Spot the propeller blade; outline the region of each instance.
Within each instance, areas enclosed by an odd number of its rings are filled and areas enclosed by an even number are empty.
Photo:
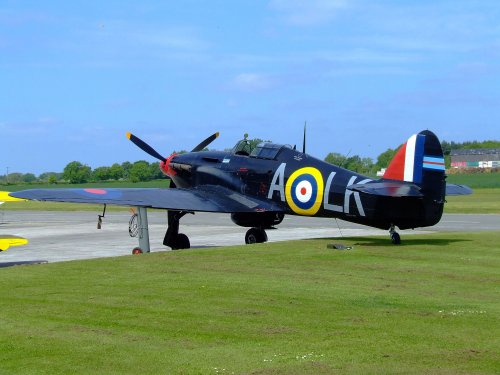
[[[198,145],[192,150],[192,152],[196,152],[201,151],[207,146],[211,143],[219,136],[219,132],[217,132],[207,138]]]
[[[128,139],[132,141],[134,144],[147,153],[161,161],[165,161],[167,159],[164,157],[155,150],[150,146],[139,138],[129,132],[126,133]]]

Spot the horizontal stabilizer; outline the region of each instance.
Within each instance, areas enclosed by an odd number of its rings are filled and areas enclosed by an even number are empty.
[[[467,186],[463,185],[451,184],[447,183],[446,186],[446,194],[447,196],[458,195],[469,195],[473,193],[472,189]]]
[[[16,236],[6,235],[1,235],[0,238],[0,251],[4,251],[8,249],[11,246],[19,246],[23,245],[28,244],[28,240],[24,238]]]
[[[414,197],[419,198],[424,196],[420,191],[420,189],[417,185],[409,183],[400,182],[392,181],[380,181],[378,182],[374,182],[363,184],[356,184],[348,186],[348,189],[354,191],[373,195],[391,197]]]

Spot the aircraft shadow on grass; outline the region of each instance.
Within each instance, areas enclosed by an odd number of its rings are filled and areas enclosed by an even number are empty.
[[[22,261],[4,262],[0,262],[0,268],[5,268],[15,266],[30,265],[41,264],[45,264],[49,262],[46,260],[34,260],[32,261]]]
[[[472,240],[460,238],[461,239],[437,238],[424,238],[412,238],[409,236],[399,245],[404,246],[413,246],[417,245],[426,246],[438,246],[449,245],[454,243],[463,242],[472,242]],[[387,242],[385,238],[379,237],[375,237],[371,238],[367,237],[346,237],[340,238],[329,238],[328,240],[334,241],[338,242],[343,240],[347,241],[354,246],[387,246]]]

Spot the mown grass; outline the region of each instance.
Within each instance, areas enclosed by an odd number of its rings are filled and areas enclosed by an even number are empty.
[[[391,246],[385,238],[349,238],[340,241],[355,248],[350,251],[329,250],[326,245],[340,240],[310,240],[213,249],[203,249],[0,269],[2,311],[0,315],[0,373],[73,374],[85,373],[130,374],[329,374],[333,373],[478,374],[498,373],[500,345],[499,254],[500,232],[487,233],[452,233],[405,237],[402,246]]]
[[[486,173],[464,174],[454,174],[448,175],[447,180],[448,183],[466,185],[474,189],[481,188],[500,188],[500,172],[493,173]]]
[[[484,213],[491,214],[500,214],[500,189],[495,188],[491,189],[474,189],[473,194],[464,196],[446,196],[447,203],[445,205],[444,213],[457,213],[480,214]]]

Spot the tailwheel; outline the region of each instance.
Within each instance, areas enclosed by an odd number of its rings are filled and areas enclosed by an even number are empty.
[[[391,234],[391,239],[392,243],[396,245],[401,244],[401,242],[400,235],[396,232],[395,232]]]
[[[190,247],[190,241],[186,234],[180,233],[177,236],[174,247],[172,247],[172,250],[185,249],[189,249]]]
[[[133,255],[142,254],[143,252],[141,248],[139,247],[135,247],[132,251],[132,253]]]
[[[268,238],[266,233],[264,229],[254,227],[254,228],[249,229],[246,233],[245,238],[245,243],[248,244],[260,243],[267,242]]]
[[[392,243],[396,245],[397,245],[401,244],[401,240],[400,235],[396,232],[394,224],[393,226],[392,224],[389,230],[390,235]]]

